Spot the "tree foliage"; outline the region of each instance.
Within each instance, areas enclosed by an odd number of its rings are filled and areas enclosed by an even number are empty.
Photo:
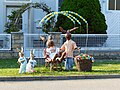
[[[100,5],[99,0],[64,0],[61,6],[60,10],[63,11],[73,11],[77,13],[87,20],[89,27],[88,25],[89,29],[89,33],[94,34],[105,34],[107,29],[106,21],[104,16],[101,12],[101,8]],[[62,15],[59,15],[58,20],[58,22],[56,24],[57,28],[59,26],[65,27],[63,28],[67,29],[71,28],[75,26],[80,26],[77,23],[74,25],[69,19]],[[86,28],[85,23],[80,19],[79,19],[82,24],[79,29],[80,30],[78,30],[74,33],[86,33],[85,29],[86,31]]]

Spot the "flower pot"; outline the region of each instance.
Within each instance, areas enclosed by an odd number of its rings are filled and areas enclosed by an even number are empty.
[[[87,59],[80,60],[77,58],[75,58],[75,63],[78,70],[79,71],[92,71],[92,61]]]

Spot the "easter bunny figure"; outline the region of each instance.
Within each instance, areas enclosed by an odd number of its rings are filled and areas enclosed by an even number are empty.
[[[19,73],[22,74],[20,73],[25,73],[26,72],[26,68],[27,60],[24,56],[23,47],[21,47],[21,50],[17,48],[17,50],[19,53],[19,57],[17,62],[20,66]]]
[[[66,42],[63,42],[65,43],[61,46],[61,50],[64,50],[65,54],[66,52],[65,59],[66,57],[65,62],[65,69],[68,70],[72,70],[73,68],[73,64],[74,60],[73,56],[73,52],[76,48],[77,50],[78,48],[76,44],[71,38],[72,34],[71,36],[71,32],[75,31],[75,30],[79,28],[77,27],[75,27],[69,30],[65,30],[61,27],[59,27],[61,32],[65,33]]]
[[[30,57],[26,67],[26,71],[27,73],[31,73],[35,72],[34,67],[35,67],[37,63],[35,59],[34,61],[34,56],[35,58],[34,53],[35,50],[30,50]]]

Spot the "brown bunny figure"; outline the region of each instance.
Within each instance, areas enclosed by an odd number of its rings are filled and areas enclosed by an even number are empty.
[[[72,70],[73,68],[73,63],[74,59],[73,55],[73,51],[78,48],[76,44],[71,38],[71,32],[75,31],[78,27],[75,27],[69,30],[65,30],[61,27],[59,27],[61,32],[65,33],[66,42],[63,42],[65,43],[61,46],[61,50],[64,50],[65,54],[65,59],[66,57],[65,62],[65,69],[68,70]]]

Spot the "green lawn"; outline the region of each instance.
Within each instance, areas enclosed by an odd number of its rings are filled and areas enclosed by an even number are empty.
[[[35,69],[37,72],[30,74],[26,73],[28,74],[20,74],[18,73],[19,69],[19,65],[17,63],[17,59],[12,59],[10,60],[0,60],[0,76],[70,76],[85,75],[103,75],[116,74],[120,74],[120,61],[114,60],[109,60],[99,61],[97,60],[93,63],[92,68],[92,72],[78,72],[75,66],[74,65],[74,70],[72,71],[50,71],[49,68],[45,68],[44,66],[37,65],[39,66],[35,67]]]

